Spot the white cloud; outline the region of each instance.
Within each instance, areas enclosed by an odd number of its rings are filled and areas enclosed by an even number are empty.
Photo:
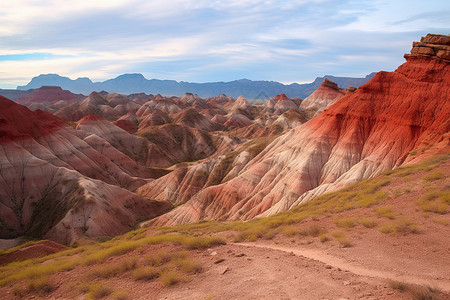
[[[124,72],[140,72],[160,77],[152,68],[157,66],[161,75],[169,74],[185,81],[229,78],[235,72],[237,80],[243,73],[248,77],[273,76],[288,74],[289,78],[279,78],[285,81],[301,81],[319,72],[339,74],[377,71],[369,68],[391,68],[402,61],[402,54],[408,51],[412,41],[419,39],[421,34],[432,26],[449,31],[449,20],[442,17],[447,1],[397,1],[279,0],[233,0],[229,1],[213,0],[108,0],[92,1],[84,0],[69,2],[62,0],[16,0],[0,2],[0,87],[13,81],[21,85],[40,73],[59,73],[71,77],[85,76],[100,80],[110,78]],[[8,61],[1,61],[1,55],[12,55],[49,52],[49,58]],[[364,62],[375,58],[376,62]]]

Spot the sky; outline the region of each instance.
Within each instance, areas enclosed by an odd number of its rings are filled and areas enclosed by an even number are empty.
[[[15,0],[0,2],[0,88],[11,88],[28,83],[32,77],[42,74],[54,73],[72,78],[88,77],[94,81],[102,81],[126,73],[141,73],[148,79],[170,79],[179,81],[200,82],[229,81],[245,78],[253,80],[271,80],[285,83],[313,81],[316,77],[327,75],[361,77],[375,71],[393,71],[404,62],[403,54],[410,51],[412,42],[429,33],[450,34],[450,2],[446,0],[371,1],[297,0],[232,0],[226,1],[206,0]]]

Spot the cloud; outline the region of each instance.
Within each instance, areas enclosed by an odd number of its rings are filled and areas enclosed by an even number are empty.
[[[287,82],[311,80],[326,73],[337,75],[357,74],[361,76],[380,69],[392,69],[402,62],[402,54],[408,52],[412,41],[431,30],[437,33],[448,33],[449,21],[442,17],[446,1],[394,1],[280,0],[233,0],[229,1],[209,0],[127,0],[76,1],[69,3],[63,0],[18,0],[0,2],[0,87],[23,84],[40,73],[57,73],[74,78],[81,76],[102,80],[127,72],[138,72],[152,78],[200,81],[232,80],[241,78],[278,80]],[[429,20],[434,20],[432,29]]]

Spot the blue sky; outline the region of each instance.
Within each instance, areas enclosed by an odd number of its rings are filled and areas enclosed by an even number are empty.
[[[300,0],[296,1],[246,0],[213,1],[199,0],[81,0],[76,1],[54,0],[16,0],[0,2],[0,88],[14,88],[27,83],[31,78],[40,74],[55,73],[72,78],[88,77],[98,82],[126,73],[142,73],[146,78],[169,79],[194,82],[229,81],[244,78],[255,80],[272,80],[287,83],[312,81],[316,76],[331,75],[360,77],[374,71],[391,71],[404,62],[403,54],[409,52],[412,42],[429,33],[450,34],[450,5],[448,0],[408,1],[354,1]]]

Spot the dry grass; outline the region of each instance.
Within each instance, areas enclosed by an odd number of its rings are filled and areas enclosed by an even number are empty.
[[[183,246],[188,249],[199,249],[206,248],[226,243],[223,238],[211,236],[204,236],[198,237],[183,235],[174,235],[166,234],[146,237],[136,240],[126,240],[131,236],[131,232],[125,236],[118,237],[103,243],[96,243],[91,245],[81,246],[76,249],[63,251],[43,258],[28,260],[10,264],[6,266],[0,267],[0,287],[12,282],[17,282],[27,279],[37,279],[57,273],[71,270],[78,266],[85,265],[92,265],[104,262],[107,258],[124,254],[137,249],[146,245],[153,245],[157,244],[170,243]],[[135,264],[127,260],[125,265],[103,266],[93,271],[92,276],[105,277],[109,277],[128,269],[134,268]],[[41,262],[51,259],[46,263],[41,265]]]
[[[441,171],[437,171],[423,177],[423,180],[428,181],[434,181],[442,179],[446,178],[445,177],[444,173]]]
[[[373,228],[377,226],[377,223],[375,219],[371,218],[362,218],[364,219],[360,219],[359,222],[362,225],[367,228]]]
[[[385,217],[386,218],[391,219],[391,220],[396,218],[396,214],[395,214],[392,206],[384,206],[376,209],[376,213],[381,217]]]
[[[319,237],[318,235],[320,242],[321,242],[323,243],[329,241],[330,239],[327,235],[323,234],[319,234]]]
[[[128,293],[125,291],[116,291],[111,295],[112,299],[117,300],[124,300],[129,299]]]
[[[428,286],[424,286],[412,284],[407,283],[393,280],[389,280],[388,283],[391,288],[401,291],[401,292],[410,294],[411,298],[417,300],[429,300],[440,299],[441,290]]]
[[[95,283],[91,285],[90,285],[88,293],[89,298],[92,299],[100,299],[106,297],[112,293],[112,289],[108,286],[103,283]]]
[[[133,278],[136,280],[142,280],[149,281],[159,277],[160,276],[160,272],[159,269],[151,266],[146,266],[148,267],[141,267],[137,269],[133,272]]]
[[[350,247],[354,246],[353,245],[350,240],[349,240],[345,234],[339,231],[337,232],[333,232],[332,235],[339,243],[341,247],[345,248]]]
[[[28,294],[32,294],[45,295],[50,293],[57,288],[56,287],[52,282],[51,282],[47,276],[43,276],[43,277],[32,279],[27,282],[28,283],[22,284],[16,284],[13,289],[13,294],[20,297],[23,297]]]
[[[421,208],[425,212],[429,212],[439,214],[444,214],[448,213],[448,209],[450,202],[450,191],[446,188],[440,191],[435,189],[428,192],[422,199],[415,201]]]
[[[345,228],[349,229],[355,227],[356,225],[356,223],[353,218],[345,218],[343,219],[334,219],[333,221],[337,226],[341,228]]]
[[[162,273],[161,274],[161,279],[164,285],[169,286],[171,286],[180,282],[184,280],[184,279],[179,273],[174,270],[168,270],[170,271],[165,271]]]
[[[197,263],[186,257],[184,258],[177,258],[172,260],[172,262],[178,270],[180,270],[185,273],[192,274],[200,273],[203,270],[200,264]]]
[[[121,274],[134,269],[137,267],[137,258],[125,258],[118,261],[113,264],[101,265],[94,268],[87,273],[88,278],[92,279],[99,278],[108,278],[115,277]]]
[[[396,233],[405,235],[408,234],[417,234],[422,233],[423,229],[412,221],[411,218],[406,217],[402,217],[397,220],[393,222],[387,223],[381,226],[379,230],[383,233],[388,234],[394,234]]]

